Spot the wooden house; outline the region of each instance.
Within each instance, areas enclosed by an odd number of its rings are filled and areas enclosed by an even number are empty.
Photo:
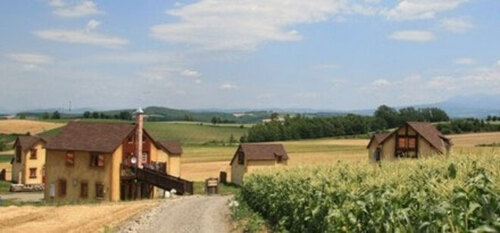
[[[390,133],[377,134],[373,135],[367,147],[369,159],[373,161],[384,160],[392,160],[400,158],[417,158],[429,156],[437,154],[442,154],[446,155],[450,153],[452,144],[450,139],[446,137],[433,126],[432,124],[424,122],[407,122],[402,126]]]
[[[230,163],[231,167],[231,182],[235,184],[241,185],[243,182],[243,178],[245,174],[251,173],[256,170],[262,168],[285,166],[287,165],[288,156],[282,144],[266,144],[248,143],[244,143],[239,146],[232,159]]]
[[[32,184],[42,184],[44,180],[44,169],[45,157],[46,153],[45,148],[46,140],[38,136],[24,135],[26,136],[19,136],[14,143],[13,147],[15,151],[15,155],[11,162],[12,166],[12,182],[18,184],[25,184],[23,185]]]
[[[146,130],[142,129],[142,114],[137,124],[119,123],[97,123],[71,122],[46,144],[46,178],[45,199],[71,201],[90,199],[98,199],[114,201],[142,198],[153,198],[161,195],[163,190],[175,189],[179,193],[188,192],[192,193],[192,187],[186,188],[191,182],[180,179],[180,157],[183,152],[179,142],[170,141],[160,142],[153,139]]]

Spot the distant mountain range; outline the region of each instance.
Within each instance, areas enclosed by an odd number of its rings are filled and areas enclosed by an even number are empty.
[[[353,113],[363,115],[372,115],[375,109],[366,109],[345,111],[329,110],[322,110],[306,108],[274,108],[252,109],[243,108],[237,109],[225,109],[211,108],[183,110],[157,106],[151,106],[144,109],[145,113],[151,116],[164,120],[183,120],[188,116],[192,117],[195,121],[202,121],[209,122],[214,116],[222,119],[239,123],[250,123],[257,122],[270,117],[271,112],[277,112],[283,114],[304,114],[310,116],[318,116],[323,117]],[[417,105],[413,106],[417,108],[430,107],[437,107],[442,109],[447,112],[449,116],[453,118],[464,117],[472,117],[483,118],[489,115],[500,115],[500,96],[482,95],[474,95],[470,96],[457,96],[446,101],[432,104]],[[70,113],[69,109],[55,108],[48,109],[38,109],[21,112],[28,115],[39,115],[45,112],[51,113],[57,110],[64,116],[75,116],[83,114],[86,111],[99,111],[111,116],[117,114],[121,111],[127,111],[131,112],[135,109],[108,110],[102,111],[91,108],[82,108],[72,109]],[[403,107],[395,107],[399,109]],[[8,113],[1,111],[0,113]]]

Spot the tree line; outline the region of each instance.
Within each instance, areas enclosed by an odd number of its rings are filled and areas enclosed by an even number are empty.
[[[449,118],[445,111],[438,108],[421,108],[417,109],[412,107],[397,109],[383,105],[378,107],[373,116],[365,116],[354,114],[348,114],[344,116],[320,117],[311,118],[299,114],[293,117],[288,115],[284,117],[284,121],[278,121],[274,120],[270,122],[256,124],[256,125],[249,129],[248,134],[243,136],[239,141],[246,142],[279,141],[341,136],[356,135],[366,134],[370,132],[384,131],[388,129],[398,127],[408,121],[416,121],[435,122],[448,121]]]
[[[436,126],[438,130],[439,130],[444,134],[453,134],[470,133],[485,132],[489,132],[500,131],[500,124],[490,124],[489,122],[482,119],[470,118],[466,118],[464,119],[454,119],[449,122],[445,123],[441,123]]]
[[[108,114],[101,112],[93,111],[95,112],[85,111],[83,114],[83,118],[90,119],[90,118],[95,119],[115,119],[128,120],[132,120],[132,113],[129,111],[120,111],[119,113],[111,115],[112,114]]]

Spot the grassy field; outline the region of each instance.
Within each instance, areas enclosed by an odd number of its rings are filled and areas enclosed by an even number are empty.
[[[204,144],[210,144],[214,142],[221,142],[228,143],[232,134],[235,140],[239,140],[240,137],[247,132],[247,128],[240,128],[240,126],[232,124],[228,125],[222,125],[196,124],[180,122],[147,122],[143,125],[153,137],[158,140],[179,140],[185,145],[193,144],[197,145]]]

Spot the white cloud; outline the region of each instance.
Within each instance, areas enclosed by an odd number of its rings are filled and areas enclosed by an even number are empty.
[[[96,20],[93,19],[91,20],[87,23],[86,31],[89,32],[97,28],[97,27],[102,23]]]
[[[53,62],[53,59],[49,56],[40,54],[28,53],[14,53],[6,55],[11,59],[18,62],[29,65],[33,65],[48,64]]]
[[[455,65],[456,64],[463,65],[471,65],[476,63],[476,61],[472,58],[465,57],[461,58],[458,58],[454,60]]]
[[[226,90],[231,90],[239,88],[236,85],[228,83],[224,83],[220,85],[219,88],[219,89]]]
[[[396,40],[410,41],[417,42],[423,42],[430,41],[434,39],[434,34],[428,31],[418,30],[404,30],[402,31],[396,31],[389,35],[389,38]]]
[[[175,22],[151,26],[151,35],[156,38],[168,42],[194,44],[206,50],[251,50],[261,43],[268,41],[296,41],[301,39],[299,32],[292,27],[297,24],[312,23],[326,20],[340,14],[366,14],[371,13],[363,7],[358,5],[348,5],[347,1],[339,0],[297,1],[292,3],[288,1],[276,0],[250,0],[234,1],[224,0],[220,1],[203,0],[168,11],[166,13],[181,19]]]
[[[452,10],[459,6],[467,0],[400,0],[398,4],[394,8],[381,11],[381,14],[385,16],[389,19],[396,20],[412,20],[427,19],[434,18],[437,13]]]
[[[454,85],[456,84],[454,79],[450,76],[437,76],[428,80],[427,84],[430,88],[434,88],[442,90],[442,89],[451,90],[458,88]]]
[[[202,75],[197,71],[187,69],[185,70],[184,70],[180,73],[182,76],[189,77],[198,77]]]
[[[370,84],[374,87],[378,88],[383,87],[390,86],[391,84],[388,80],[384,79],[378,79],[374,81]]]
[[[105,35],[97,33],[89,32],[85,30],[66,30],[53,29],[49,30],[34,31],[34,34],[39,37],[45,39],[56,41],[69,43],[86,44],[101,46],[111,48],[115,48],[123,46],[129,43],[129,41],[125,39],[117,37]]]
[[[453,33],[460,34],[465,33],[470,30],[474,27],[472,23],[471,23],[469,19],[459,18],[445,18],[440,21],[440,26],[446,30]]]
[[[48,1],[49,5],[50,5],[54,7],[61,7],[65,5],[64,0],[50,0]]]
[[[52,12],[56,15],[67,18],[76,18],[88,16],[91,15],[100,14],[104,13],[102,11],[98,9],[96,4],[92,1],[85,0],[80,3],[75,5],[70,6],[66,6],[63,1],[52,1],[48,2],[53,6],[58,7]]]

